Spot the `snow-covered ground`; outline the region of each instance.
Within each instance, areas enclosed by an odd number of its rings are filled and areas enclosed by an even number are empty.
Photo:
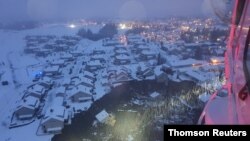
[[[53,61],[61,60],[61,56],[72,55],[68,53],[72,51],[84,54],[77,57],[73,57],[73,61],[66,62],[63,67],[60,67],[62,73],[56,78],[54,78],[54,87],[49,91],[43,104],[42,114],[46,112],[51,105],[55,105],[54,100],[56,96],[57,88],[63,85],[67,79],[70,83],[72,78],[79,77],[80,81],[82,80],[79,72],[85,69],[87,65],[91,60],[93,56],[93,51],[102,49],[106,52],[100,55],[104,58],[104,63],[101,63],[102,68],[92,72],[95,76],[96,81],[92,82],[94,86],[93,91],[93,101],[84,102],[80,103],[74,102],[66,96],[65,100],[70,107],[64,110],[69,113],[87,110],[91,106],[93,102],[101,98],[111,90],[111,87],[115,87],[125,81],[136,80],[152,80],[156,79],[156,74],[161,74],[162,65],[157,65],[157,59],[147,60],[140,59],[138,53],[132,53],[132,46],[127,46],[125,50],[130,54],[122,59],[129,59],[130,63],[122,65],[115,65],[114,62],[116,54],[115,53],[115,46],[104,46],[102,40],[96,42],[85,39],[80,40],[75,46],[63,53],[54,52],[46,57],[38,57],[33,54],[25,54],[24,50],[26,43],[24,38],[28,35],[52,35],[59,37],[66,35],[69,36],[75,36],[79,29],[83,27],[91,29],[95,34],[102,25],[81,26],[77,25],[73,28],[66,24],[54,24],[52,25],[45,25],[41,27],[29,30],[17,31],[8,31],[0,30],[0,82],[7,80],[10,84],[6,86],[0,85],[0,141],[47,141],[51,140],[52,135],[37,135],[37,131],[40,125],[40,119],[37,119],[33,122],[25,126],[9,129],[9,127],[12,115],[23,96],[27,87],[33,84],[34,75],[49,65]],[[169,64],[167,65],[172,65],[173,73],[172,75],[167,75],[169,79],[176,81],[190,80],[201,81],[206,81],[218,75],[214,73],[208,73],[200,68],[194,67],[193,64],[200,61],[189,59],[189,63],[176,55],[168,55],[153,42],[148,42],[146,48],[150,48],[149,53],[153,52],[156,55],[161,55]],[[142,70],[142,75],[146,74],[142,77],[138,77],[138,68]],[[127,140],[133,140],[130,135]],[[73,88],[76,86],[68,86]],[[150,73],[152,69],[152,74]],[[208,64],[203,62],[201,63]]]

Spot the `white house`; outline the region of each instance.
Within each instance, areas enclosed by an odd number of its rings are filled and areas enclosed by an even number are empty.
[[[129,64],[130,62],[130,56],[124,54],[120,54],[115,56],[114,64],[120,65]]]
[[[45,133],[49,133],[56,134],[61,133],[61,131],[64,127],[65,122],[67,122],[69,118],[69,117],[65,110],[65,107],[58,105],[48,108],[44,116],[41,123],[42,128]]]
[[[27,96],[32,96],[37,98],[40,99],[46,94],[46,89],[42,86],[40,84],[36,84],[28,88],[27,93],[26,97]]]
[[[97,120],[101,123],[105,123],[106,121],[109,117],[109,114],[105,111],[107,110],[103,110],[95,116]]]
[[[44,71],[45,75],[50,76],[58,75],[61,74],[60,66],[58,65],[53,65],[55,66],[50,66],[44,69]]]
[[[40,102],[38,98],[31,96],[27,96],[29,97],[24,98],[17,108],[16,109],[14,113],[17,118],[21,120],[24,120],[33,118],[37,111],[38,111]]]
[[[61,59],[57,60],[54,60],[49,63],[52,65],[57,66],[57,65],[61,67],[65,66],[65,60]]]
[[[103,68],[103,66],[101,62],[99,61],[101,60],[94,60],[87,62],[86,67],[86,69],[89,71],[95,71],[99,69]]]
[[[53,80],[49,77],[45,77],[47,76],[43,77],[39,80],[39,84],[44,87],[48,90],[49,89],[53,86]]]
[[[55,88],[56,90],[55,95],[56,93],[56,97],[63,97],[64,98],[66,94],[66,88],[63,86],[59,86],[61,87]]]
[[[72,102],[82,102],[92,100],[92,92],[91,88],[81,85],[78,85],[78,86],[67,92],[68,96],[68,98],[72,100]]]
[[[83,71],[83,77],[85,77],[92,80],[93,81],[97,80],[96,79],[95,74],[91,72],[87,71]]]

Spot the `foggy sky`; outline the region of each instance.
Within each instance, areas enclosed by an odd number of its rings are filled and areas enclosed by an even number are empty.
[[[170,15],[181,16],[198,16],[205,15],[211,12],[209,10],[209,6],[207,3],[208,0],[0,0],[0,22],[4,22],[33,20],[37,21],[50,20],[73,19],[84,18],[111,18],[134,19],[155,18],[162,17],[166,17]]]

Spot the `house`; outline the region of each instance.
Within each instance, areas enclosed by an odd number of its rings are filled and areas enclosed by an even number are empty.
[[[143,79],[141,78],[151,77],[149,76],[154,76],[154,71],[152,67],[149,67],[144,65],[140,65],[138,68],[137,73],[136,72],[137,77]]]
[[[40,102],[38,98],[31,96],[27,96],[29,97],[25,97],[16,109],[14,113],[17,118],[21,120],[25,120],[30,119],[34,117],[39,108],[39,106]]]
[[[53,85],[53,80],[49,77],[45,77],[47,76],[43,77],[42,77],[39,82],[39,85],[43,86],[46,90],[51,89],[51,88]]]
[[[138,47],[137,45],[136,52],[137,53],[141,53],[143,51],[150,51],[150,48],[147,46],[143,45],[139,45]]]
[[[65,65],[65,60],[61,59],[57,60],[54,60],[49,63],[53,66],[57,66],[57,65],[61,67],[64,67]]]
[[[44,69],[44,72],[46,76],[53,76],[61,74],[60,66],[58,65],[54,65],[56,66],[50,66]]]
[[[103,110],[95,116],[97,120],[101,123],[105,123],[109,116],[109,114],[105,111],[107,110]]]
[[[62,60],[69,61],[74,61],[74,58],[72,54],[66,53],[64,53],[60,55],[60,57]]]
[[[161,98],[161,97],[160,93],[159,93],[155,91],[149,95],[152,100],[156,100]]]
[[[71,51],[70,54],[72,54],[73,57],[78,57],[83,55],[84,54],[80,51],[74,50],[76,51]]]
[[[94,60],[87,62],[86,66],[86,70],[91,71],[95,71],[99,69],[103,68],[103,66],[101,62],[99,61],[101,60]]]
[[[205,73],[200,71],[188,70],[184,72],[184,76],[185,75],[195,82],[203,82],[209,80],[208,74],[210,73]]]
[[[95,61],[93,60],[98,60],[102,63],[105,63],[106,61],[106,59],[104,55],[100,54],[96,55],[91,56],[91,59],[89,60]]]
[[[64,107],[60,105],[56,105],[56,106],[53,105],[52,107],[48,108],[41,122],[41,125],[44,132],[47,133],[56,134],[61,133],[61,131],[64,127],[64,125],[67,121],[68,123],[69,118],[68,114],[66,112]]]
[[[106,124],[112,126],[114,126],[116,122],[115,117],[111,114],[109,114],[105,111],[107,110],[103,110],[95,116],[98,121],[98,122]]]
[[[77,85],[79,86],[75,87],[71,90],[67,92],[68,96],[68,98],[72,100],[72,102],[82,102],[92,100],[92,92],[91,88],[81,85]]]
[[[166,72],[162,71],[163,70],[159,67],[155,68],[155,72],[154,70],[156,81],[159,83],[166,83],[164,84],[168,85],[168,76]]]
[[[71,85],[77,86],[78,85],[85,85],[83,86],[89,87],[93,89],[94,88],[94,84],[93,80],[89,79],[85,77],[81,77],[80,75],[80,77],[76,76],[74,77],[72,77],[71,80]]]
[[[121,55],[116,55],[115,57],[114,64],[119,65],[129,64],[130,62],[130,56],[123,54],[119,54]]]
[[[74,83],[77,85],[83,85],[87,87],[89,87],[93,89],[94,87],[94,82],[92,80],[85,77],[81,77],[83,78],[80,78],[80,82]]]
[[[139,59],[142,60],[146,61],[147,60],[156,59],[157,53],[151,50],[145,50],[141,51],[141,52],[139,56]]]
[[[127,48],[122,47],[124,48],[117,48],[119,49],[116,48],[114,49],[115,53],[115,55],[121,55],[119,54],[129,55],[129,52],[125,49]]]
[[[39,99],[43,98],[43,97],[46,93],[46,89],[42,86],[40,84],[36,84],[32,86],[31,86],[28,88],[26,98],[28,96],[32,96],[38,98]]]
[[[184,60],[174,59],[167,61],[169,66],[175,68],[191,67],[195,67],[200,66],[206,62],[202,61],[201,61],[190,58]]]
[[[60,84],[66,88],[71,85],[71,79],[69,78],[64,78],[62,83]]]
[[[66,88],[63,86],[59,86],[61,87],[56,88],[55,95],[56,93],[56,97],[63,97],[64,98],[66,94],[65,95],[66,91]]]
[[[83,71],[83,77],[85,77],[92,80],[93,81],[97,80],[96,79],[95,74],[91,72],[87,71]]]
[[[93,51],[92,55],[103,54],[105,54],[105,50],[102,48],[95,48]]]
[[[122,82],[131,80],[130,76],[127,74],[119,74],[121,75],[116,75],[116,79],[115,77],[116,81],[117,82]]]

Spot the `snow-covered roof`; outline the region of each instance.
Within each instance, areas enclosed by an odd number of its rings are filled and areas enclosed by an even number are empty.
[[[65,53],[60,56],[62,59],[69,59],[73,57],[73,55],[68,53]]]
[[[45,89],[44,88],[43,86],[39,84],[36,84],[34,85],[28,89],[28,92],[33,92],[43,94]]]
[[[42,125],[43,124],[49,120],[50,119],[56,119],[63,122],[65,117],[65,107],[58,105],[54,105],[50,107],[49,107],[46,112],[42,121]]]
[[[42,77],[40,80],[40,82],[42,82],[50,84],[52,83],[52,79],[50,77],[44,76],[46,77]]]
[[[63,86],[59,86],[61,87],[56,88],[56,93],[65,93],[66,88]]]
[[[190,59],[180,60],[173,60],[169,61],[170,66],[175,67],[188,66],[197,65],[204,64],[204,61],[194,60],[196,59],[188,58]]]
[[[94,85],[93,81],[91,79],[84,77],[82,77],[80,81],[87,84],[92,85]]]
[[[48,67],[43,70],[46,72],[51,72],[58,71],[60,67],[59,65],[55,65]]]
[[[155,51],[151,50],[143,50],[141,53],[144,55],[156,55],[157,53]]]
[[[75,86],[72,90],[69,90],[69,97],[70,97],[78,93],[78,92],[82,92],[86,94],[92,95],[91,92],[91,88],[80,84],[80,86],[79,84],[76,88]]]
[[[139,45],[138,48],[144,50],[149,50],[151,49],[147,46],[143,45]]]
[[[155,91],[156,92],[151,93],[150,96],[150,97],[155,98],[159,96],[160,94],[159,93]]]
[[[98,121],[102,123],[107,119],[109,115],[106,111],[107,110],[103,110],[95,116]]]
[[[17,108],[20,109],[18,108],[26,107],[30,109],[33,109],[38,108],[40,102],[38,98],[37,100],[37,98],[32,96],[27,96],[29,97],[25,97]]]
[[[118,54],[120,55],[116,55],[115,58],[119,60],[128,60],[130,57],[128,55],[122,54]]]
[[[84,70],[86,71],[83,71],[84,76],[89,76],[93,78],[95,78],[95,74],[91,72]]]
[[[103,64],[99,61],[101,60],[92,60],[88,62],[87,61],[87,65],[92,66],[101,66]]]
[[[92,56],[91,57],[91,58],[96,59],[105,59],[107,57],[101,54],[96,54]]]
[[[65,63],[65,61],[61,59],[57,60],[55,60],[51,61],[51,64],[54,65],[61,65]]]

